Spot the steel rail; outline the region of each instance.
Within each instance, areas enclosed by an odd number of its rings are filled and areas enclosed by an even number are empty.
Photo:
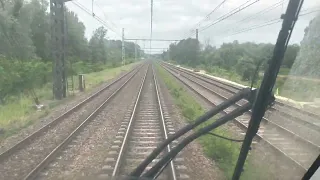
[[[304,167],[298,162],[294,159],[289,156],[284,152],[282,150],[275,146],[269,141],[263,138],[261,135],[257,134],[256,133],[256,138],[260,141],[261,141],[265,142],[268,146],[275,150],[279,153],[285,157],[291,162],[298,168],[302,171],[305,172],[307,169]],[[198,92],[192,87],[188,84],[182,80],[170,70],[166,69],[170,67],[167,67],[162,65],[162,67],[178,80],[189,88],[194,92],[195,92],[208,102],[213,105],[216,106],[216,104],[211,101],[206,97]],[[240,125],[242,129],[246,130],[247,128],[247,126],[240,121],[236,119],[235,118],[235,122],[239,125]],[[224,111],[224,113],[228,113],[226,112]]]
[[[140,100],[142,90],[147,74],[149,70],[149,66],[144,76],[142,82],[141,80],[141,85],[139,90],[138,93],[137,99],[136,99],[132,113],[130,117],[129,123],[120,149],[116,162],[114,169],[112,173],[113,178],[114,177],[118,175],[118,172],[120,169],[122,159],[125,149],[126,146],[128,141],[128,137],[131,131],[131,129],[136,112],[137,106]]]
[[[98,107],[77,127],[74,131],[70,133],[68,137],[61,143],[34,168],[28,175],[24,177],[24,180],[30,180],[35,179],[39,172],[41,172],[56,156],[72,139],[74,137],[92,120],[95,118],[98,113],[102,110],[104,106],[110,102],[114,97],[115,95],[119,93],[122,88],[136,75],[138,71],[137,71],[133,74],[117,89]]]
[[[298,135],[284,127],[276,123],[271,121],[264,117],[263,116],[263,121],[264,121],[269,124],[271,124],[276,127],[279,128],[284,132],[290,135],[292,135],[299,140],[306,143],[314,148],[316,148],[320,150],[320,147],[312,142]],[[202,87],[212,93],[215,94],[225,100],[229,99],[228,98],[218,93],[194,80],[191,79],[187,77],[182,75],[185,78]],[[238,107],[242,106],[240,104],[236,103],[234,104]],[[251,110],[249,112],[251,115]]]
[[[126,166],[122,163],[127,159],[125,159],[128,147],[130,145],[129,141],[131,140],[131,134],[133,130],[134,132],[134,128],[139,127],[136,123],[138,112],[139,114],[138,106],[141,106],[143,93],[143,89],[147,86],[146,79],[149,73],[150,76],[150,71],[152,71],[152,77],[153,75],[152,81],[154,82],[155,94],[156,98],[157,112],[158,110],[160,116],[159,119],[160,131],[162,131],[163,136],[160,137],[163,138],[168,138],[168,133],[166,127],[165,120],[163,112],[162,104],[160,98],[160,92],[158,83],[152,64],[151,66],[150,64],[151,68],[149,67],[141,83],[136,100],[134,101],[134,105],[129,119],[128,124],[124,133],[124,136],[121,144],[120,149],[116,158],[115,164],[112,171],[111,176],[114,177],[118,177],[120,174],[121,170],[126,168]],[[175,169],[174,164],[172,161],[170,164],[170,175],[169,175],[172,180],[177,180],[176,170]],[[171,150],[171,146],[167,146],[166,150],[169,151]],[[133,147],[137,144],[133,143],[132,146]],[[147,93],[149,92],[144,92]]]
[[[60,122],[70,115],[71,114],[79,109],[86,104],[113,85],[131,73],[135,72],[134,71],[138,72],[139,69],[142,68],[143,64],[139,66],[121,76],[112,82],[102,89],[85,99],[61,115],[39,129],[25,138],[9,148],[0,154],[0,162],[4,161],[6,159],[24,146],[28,145],[29,144],[42,133],[54,127]]]
[[[202,77],[209,80],[209,81],[213,81],[224,85],[227,86],[234,88],[236,90],[231,90],[215,83],[215,85],[231,93],[236,93],[236,91],[238,91],[242,89],[243,88],[226,82],[225,82],[209,77],[203,74],[193,73],[193,72],[182,68],[176,67],[168,63],[165,63],[172,67],[176,69],[178,69],[187,73],[193,76],[199,76],[196,78]],[[285,106],[289,108],[293,109],[296,111],[298,111],[303,114],[307,114],[307,115],[317,119],[320,119],[320,116],[311,112],[304,110],[298,108],[284,103],[279,101],[280,100],[276,100],[276,104],[280,105],[281,106]],[[278,111],[283,114],[290,117],[291,118],[293,118],[297,120],[299,119],[301,121],[305,123],[310,123],[310,122],[304,120],[293,116],[288,113],[279,111],[280,110],[273,108],[271,109]],[[311,123],[312,126],[314,126],[315,125]],[[213,82],[209,82],[207,83],[211,83]]]
[[[160,113],[162,126],[165,138],[166,139],[168,139],[168,134],[166,128],[165,121],[163,113],[162,106],[160,98],[159,87],[158,89],[158,84],[155,72],[154,73],[154,68],[152,65],[152,69],[155,85],[156,90],[158,105],[159,103],[159,111]],[[177,180],[177,178],[175,170],[173,161],[170,161],[170,167],[173,179],[171,180]],[[171,150],[171,148],[169,144],[167,147],[167,152],[170,152]]]
[[[187,70],[169,65],[171,67],[177,70],[188,74],[196,78],[213,85],[230,93],[233,94],[238,93],[236,92],[240,90],[243,88],[236,87],[232,85],[225,82],[220,81],[213,78],[211,78],[202,74],[198,74]],[[303,124],[314,130],[320,131],[320,126],[314,123],[303,119],[292,115],[292,114],[280,110],[275,108],[276,107],[271,106],[269,110],[272,111],[276,111],[282,115],[288,118],[290,118],[290,120],[293,120]],[[295,110],[293,111],[298,111],[303,114],[306,114],[314,118],[320,119],[320,116],[318,116],[309,112],[307,111],[302,110],[293,106],[288,105],[284,103],[280,102],[276,100],[275,103],[281,106],[284,106],[288,108]],[[225,86],[229,87],[233,88],[236,90],[232,90],[228,88],[224,87]],[[224,86],[220,85],[223,84]],[[219,83],[221,84],[217,84],[218,83]]]

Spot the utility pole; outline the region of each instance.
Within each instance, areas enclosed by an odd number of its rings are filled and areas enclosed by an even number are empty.
[[[150,31],[151,29],[150,34],[150,55],[151,53],[152,42],[152,38],[153,24],[153,0],[151,0],[151,27]]]
[[[135,62],[137,59],[137,40],[135,43],[135,47],[134,45],[135,49]]]
[[[198,40],[198,29],[196,29],[196,40]]]
[[[198,61],[199,57],[198,59],[200,49],[199,44],[198,36],[199,38],[198,33],[198,29],[196,29],[196,49],[197,47],[196,52],[196,57],[195,61]]]
[[[54,98],[59,100],[66,96],[66,81],[65,54],[64,50],[65,44],[65,34],[64,11],[64,1],[58,0],[50,0],[50,5],[51,27],[52,50],[53,66],[53,92]]]
[[[69,65],[70,69],[73,69],[72,62],[73,64],[72,59],[69,59],[67,58],[69,54],[68,53],[68,21],[67,16],[64,16],[64,34],[65,34],[64,38],[64,42],[65,66],[65,81],[67,81],[63,84],[66,85],[66,89],[65,92],[68,92],[68,95],[71,90],[74,95],[74,80],[72,72],[71,75],[71,82],[69,82],[68,77],[69,76],[68,71],[68,67]]]
[[[122,28],[122,64],[125,65],[125,50],[124,37],[124,28]]]

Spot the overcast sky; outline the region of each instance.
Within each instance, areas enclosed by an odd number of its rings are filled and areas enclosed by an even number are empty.
[[[213,45],[218,46],[225,42],[236,40],[240,42],[252,41],[257,42],[266,42],[275,43],[281,24],[279,23],[238,34],[230,36],[238,31],[258,25],[262,25],[268,21],[279,18],[281,13],[285,12],[287,6],[288,0],[285,0],[283,5],[279,3],[279,6],[272,10],[258,16],[254,14],[276,3],[281,2],[281,0],[226,0],[224,4],[207,18],[205,18],[215,7],[224,0],[154,0],[153,31],[153,39],[183,39],[193,34],[191,29],[199,28],[199,39],[202,44],[209,42]],[[151,0],[94,0],[93,7],[93,12],[99,17],[108,23],[108,37],[111,39],[121,39],[121,29],[125,27],[125,38],[150,38],[150,22]],[[78,14],[79,18],[86,26],[86,36],[89,38],[94,30],[102,25],[81,9],[69,1],[66,6],[71,10]],[[312,13],[300,17],[296,25],[291,39],[291,43],[300,43],[303,37],[305,28],[311,19],[315,17],[317,13]],[[258,1],[249,7],[238,13],[204,30],[201,30],[208,25],[214,23],[216,19],[228,13],[243,4],[247,5],[256,1]],[[320,0],[305,0],[301,14],[316,10],[320,10]],[[92,12],[92,0],[73,0],[89,9]],[[152,48],[167,48],[171,42],[152,42]],[[148,48],[151,42],[138,41],[137,43],[142,47]],[[239,22],[245,18],[250,16],[255,18],[250,20]],[[196,25],[201,21],[200,26]]]

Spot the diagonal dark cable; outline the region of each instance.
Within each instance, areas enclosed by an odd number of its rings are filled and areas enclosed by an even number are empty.
[[[252,20],[260,16],[282,5],[281,3],[285,2],[283,1],[285,0],[282,0],[278,2],[273,4],[262,10],[252,15],[248,16],[237,22],[236,23],[244,22],[245,21]]]
[[[71,1],[72,3],[81,9],[89,15],[91,16],[99,22],[104,26],[111,30],[113,32],[120,37],[122,36],[118,33],[118,32],[111,28],[110,27],[106,22],[99,17],[95,15],[92,14],[89,9],[85,8],[83,5],[76,1]]]
[[[282,5],[284,1],[285,0],[281,0],[283,1],[280,1],[271,5],[264,9],[263,9],[260,11],[256,13],[246,17],[242,19],[241,20],[234,23],[232,23],[232,27],[238,27],[240,26],[242,22],[253,20],[266,13],[273,10],[278,7]],[[235,30],[235,28],[229,28],[231,29],[223,30],[221,31],[223,32],[227,32]]]
[[[231,34],[227,36],[232,36],[238,34],[249,31],[263,27],[267,26],[281,22],[283,21],[280,19],[274,19],[269,21],[263,23],[263,24],[254,25],[250,27],[242,29],[241,29],[237,31],[232,34]]]
[[[227,36],[232,36],[238,34],[250,31],[252,30],[261,28],[267,26],[282,22],[282,19],[272,19],[274,20],[270,20],[261,24],[254,25],[250,27],[242,29],[237,31],[232,34],[231,34]],[[313,10],[311,11],[305,12],[306,11],[309,9],[303,9],[305,10],[301,10],[301,12],[304,12],[306,13],[299,14],[299,16],[297,17],[299,17],[313,13],[320,12],[320,9]]]
[[[110,22],[110,24],[114,27],[112,28],[119,29],[116,24],[109,19],[108,18],[106,14],[102,8],[96,3],[94,1],[94,5],[100,9],[104,16],[106,20]]]
[[[202,21],[204,21],[210,18],[211,15],[219,8],[227,1],[225,0],[223,0],[220,4],[213,9]],[[197,24],[201,24],[199,23],[201,22],[197,23]]]
[[[317,12],[320,12],[320,9],[315,10],[304,13],[300,14],[299,17],[302,16],[306,15]]]
[[[130,176],[137,177],[139,177],[144,170],[152,161],[154,159],[163,151],[163,149],[167,147],[172,141],[177,139],[183,135],[196,127],[201,124],[205,122],[210,118],[207,117],[211,117],[215,115],[232,104],[244,98],[246,99],[250,99],[251,95],[250,93],[252,92],[251,89],[247,88],[240,91],[228,100],[228,102],[224,102],[218,105],[214,108],[207,112],[203,115],[198,118],[192,123],[191,123],[180,129],[174,134],[157,146],[157,148],[153,150],[153,152],[152,153],[148,155],[148,157],[144,159],[144,161],[140,163],[138,167],[131,173],[130,172]]]
[[[117,32],[115,32],[115,30],[110,27],[107,22],[103,20],[103,19],[96,15],[92,12],[90,12],[90,10],[85,7],[85,6],[80,3],[76,1],[72,1],[73,5],[74,4],[83,10],[88,14],[92,16],[98,21],[108,28],[112,30],[113,32],[120,36]]]
[[[208,25],[199,30],[199,32],[203,31],[216,24],[226,19],[243,10],[258,2],[260,0],[256,0],[248,4],[246,4],[252,0],[249,0],[239,6],[235,8],[229,12],[221,16],[214,21],[214,23]],[[243,6],[245,7],[242,7]]]
[[[172,150],[163,157],[162,157],[158,163],[157,163],[149,170],[144,174],[143,173],[142,177],[150,178],[153,178],[157,173],[166,163],[172,159],[185,147],[194,140],[200,137],[201,136],[206,134],[212,130],[222,125],[235,118],[251,109],[252,105],[251,103],[247,103],[242,106],[234,110],[220,118],[211,124],[203,128],[183,139],[176,147],[172,148]]]
[[[202,22],[206,20],[219,8],[228,0],[224,0],[219,4],[209,13],[204,17],[206,18],[204,18],[197,23],[195,23],[197,24],[193,26],[200,26],[201,22]],[[193,32],[192,33],[187,37],[191,36],[191,35]]]

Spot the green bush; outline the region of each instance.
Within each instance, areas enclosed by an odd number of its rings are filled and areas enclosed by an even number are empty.
[[[28,94],[35,89],[43,86],[47,84],[52,81],[52,62],[45,62],[38,60],[32,60],[24,61],[12,59],[6,59],[2,57],[0,60],[0,103],[4,104],[6,101],[15,99],[19,98],[19,94]],[[68,69],[68,76],[72,75],[83,74],[101,71],[106,68],[106,65],[99,63],[94,64],[81,61],[73,63],[71,68],[70,64],[67,65]]]
[[[50,81],[51,77],[51,63],[45,63],[37,60],[29,61],[7,60],[9,59],[0,58],[0,99],[2,103],[5,103],[7,99],[11,96],[16,95],[22,93],[27,93],[35,88],[43,86],[46,83]]]

